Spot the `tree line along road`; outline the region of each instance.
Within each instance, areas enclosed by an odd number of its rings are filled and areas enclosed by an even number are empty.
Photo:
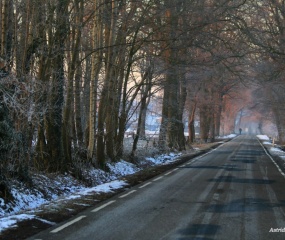
[[[253,136],[242,135],[222,145],[209,153],[191,160],[181,166],[134,187],[102,203],[94,208],[88,210],[63,223],[38,234],[30,239],[57,240],[99,239],[106,240],[138,240],[177,239],[181,240],[196,239],[208,240],[213,239],[285,239],[285,201],[284,184],[285,180],[264,150],[257,139]]]

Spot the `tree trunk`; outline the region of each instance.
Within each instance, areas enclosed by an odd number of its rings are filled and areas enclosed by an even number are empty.
[[[103,54],[101,49],[103,45],[103,29],[101,16],[102,12],[101,7],[102,9],[103,0],[97,0],[95,3],[95,11],[96,11],[93,28],[93,49],[98,49],[92,54],[91,59],[91,79],[90,86],[89,109],[89,122],[88,127],[89,125],[88,138],[88,146],[87,150],[88,158],[91,162],[94,156],[96,140],[95,136],[96,132],[96,124],[97,102],[97,91],[99,74],[101,69],[102,63],[102,58]],[[104,123],[103,127],[100,121],[100,131],[98,122],[98,130],[97,134],[99,138],[104,134]],[[97,160],[100,164],[101,159],[103,163],[105,159],[100,156]],[[103,149],[104,152],[104,146]]]
[[[179,84],[180,88],[179,97],[180,95],[179,102],[178,122],[178,150],[185,150],[186,148],[186,142],[184,132],[183,113],[184,112],[185,104],[187,96],[186,79],[186,65],[183,61],[183,65],[180,66],[179,71],[179,79],[180,77]]]
[[[162,115],[161,120],[159,133],[158,146],[160,150],[160,151],[164,152],[167,148],[167,135],[168,117],[168,107],[169,101],[168,97],[169,93],[169,86],[166,84],[165,83],[163,90],[164,91],[162,107]]]
[[[66,162],[70,165],[72,164],[72,148],[71,150],[72,129],[71,112],[73,112],[74,106],[74,77],[76,69],[76,63],[78,62],[79,54],[79,49],[81,41],[81,34],[82,32],[81,25],[83,18],[82,11],[83,13],[83,6],[82,1],[76,0],[74,1],[75,8],[75,12],[76,16],[75,21],[75,27],[73,30],[73,34],[74,38],[71,45],[72,47],[71,58],[68,70],[67,85],[67,90],[66,94],[65,107],[63,113],[63,127],[62,132],[63,140],[62,138],[63,145],[63,149]]]
[[[75,128],[76,138],[78,142],[78,146],[81,150],[83,147],[83,136],[84,136],[82,128],[81,108],[81,96],[82,76],[82,67],[79,61],[78,60],[77,67],[75,74],[74,98],[75,110],[74,108],[75,114]]]
[[[8,71],[12,70],[11,69],[11,63],[13,39],[13,28],[14,30],[13,23],[13,16],[14,12],[13,5],[13,0],[9,0],[11,1],[8,1],[8,12],[7,10],[8,16],[7,22],[6,43],[5,47],[6,49],[6,59],[9,64],[8,65]]]
[[[10,0],[3,0],[2,7],[2,23],[1,40],[1,56],[5,56],[6,54],[6,49],[5,49],[7,38],[7,27],[8,11],[8,1]]]
[[[117,6],[118,2],[114,1],[110,3],[108,0],[104,0],[104,14],[108,14],[109,18],[104,18],[105,30],[105,43],[107,47],[105,58],[106,59],[105,66],[105,77],[101,94],[100,102],[98,110],[98,121],[97,144],[97,159],[99,167],[105,168],[105,147],[109,157],[113,159],[115,155],[115,150],[114,139],[115,135],[114,130],[116,129],[114,125],[115,122],[113,114],[115,99],[113,99],[117,97],[115,89],[116,76],[114,68],[115,68],[115,58],[114,54],[115,48],[115,34],[117,15]],[[105,131],[105,122],[106,124],[106,134]]]
[[[151,70],[150,68],[146,71],[148,71],[146,74],[147,82],[145,87],[143,87],[142,92],[141,90],[142,94],[140,104],[140,108],[138,121],[138,125],[134,140],[132,148],[132,153],[131,151],[130,158],[133,163],[134,161],[135,155],[137,148],[137,144],[140,137],[145,138],[145,123],[147,108],[149,101],[150,97],[151,85],[152,73],[151,75]]]
[[[220,136],[221,120],[222,111],[222,107],[220,103],[217,107],[217,111],[215,117],[215,134],[216,136]]]
[[[147,94],[147,98],[146,103],[144,107],[145,108],[141,108],[141,122],[139,126],[140,127],[140,131],[138,133],[141,138],[144,139],[146,138],[146,123],[147,115],[147,111],[151,98],[151,91],[150,93],[151,87],[151,83],[147,83],[149,84],[149,92]]]
[[[193,143],[195,138],[195,116],[197,103],[195,99],[193,103],[193,104],[189,112],[188,121],[188,134],[189,132],[188,140],[189,144]]]
[[[210,141],[213,142],[215,141],[215,134],[216,136],[215,129],[215,113],[212,113],[212,115],[210,123]]]
[[[54,55],[53,56],[52,69],[53,69],[51,82],[52,90],[49,96],[49,108],[48,114],[46,118],[46,126],[47,140],[49,153],[51,158],[48,171],[52,172],[59,171],[64,171],[67,167],[68,163],[65,158],[64,154],[63,149],[62,139],[66,137],[62,133],[62,116],[64,97],[63,95],[64,91],[64,50],[66,34],[68,33],[66,18],[65,17],[68,11],[69,0],[62,0],[57,3],[56,8],[56,17],[55,24],[56,28],[55,32],[53,36],[53,47],[52,45]]]
[[[200,107],[200,111],[199,109],[200,115],[200,137],[202,141],[207,142],[209,137],[209,133],[211,125],[211,110],[208,105],[203,105],[201,106]]]
[[[85,73],[85,76],[83,80],[84,81],[83,86],[83,94],[82,98],[83,112],[83,121],[84,141],[84,145],[86,149],[88,148],[89,144],[89,126],[90,118],[89,120],[90,110],[90,94],[91,94],[90,90],[91,82],[92,62],[92,58],[89,56],[85,56],[86,60],[85,62],[86,65],[84,69]]]
[[[163,100],[162,119],[161,130],[160,128],[159,144],[160,148],[164,149],[165,145],[164,141],[166,140],[167,148],[180,150],[185,149],[185,145],[184,128],[182,118],[185,100],[186,98],[186,89],[184,83],[185,79],[184,70],[184,66],[182,67],[183,62],[180,55],[184,53],[179,52],[178,43],[175,39],[176,34],[177,36],[178,14],[176,7],[176,4],[172,1],[169,0],[165,2],[166,11],[165,9],[166,25],[166,37],[168,40],[166,45],[166,49],[164,54],[164,58],[166,69]]]

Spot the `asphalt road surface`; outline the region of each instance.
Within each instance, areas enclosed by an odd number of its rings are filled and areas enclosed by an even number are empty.
[[[191,160],[187,163],[175,169],[134,187],[102,203],[95,208],[89,209],[67,221],[38,234],[30,239],[75,240],[142,240],[175,239],[183,240],[194,239],[202,239],[206,240],[215,239],[251,239],[256,240],[285,239],[285,179],[269,157],[255,137],[247,136],[240,136],[224,144],[207,154]]]

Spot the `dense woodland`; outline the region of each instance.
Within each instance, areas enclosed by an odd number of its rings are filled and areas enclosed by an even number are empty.
[[[198,116],[200,123],[200,136],[202,140],[213,140],[217,136],[235,131],[236,117],[246,108],[258,112],[256,119],[261,131],[265,118],[272,118],[277,127],[280,141],[285,143],[284,87],[285,21],[285,1],[277,0],[92,0],[1,0],[0,5],[0,22],[2,30],[0,34],[0,113],[0,175],[2,179],[9,174],[24,176],[31,170],[54,172],[74,169],[77,161],[85,162],[104,169],[106,161],[117,161],[122,157],[125,132],[130,118],[134,112],[138,112],[138,125],[134,137],[133,150],[129,156],[129,161],[135,161],[138,138],[144,137],[146,110],[151,101],[161,102],[161,124],[157,143],[161,152],[170,149],[183,150],[195,140],[194,121]],[[188,129],[184,129],[183,120],[186,116],[188,120]],[[189,132],[189,138],[184,138],[184,130]]]

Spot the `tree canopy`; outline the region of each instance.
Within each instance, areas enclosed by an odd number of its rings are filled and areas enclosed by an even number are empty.
[[[13,166],[13,171],[18,173],[20,168],[34,169],[52,172],[76,169],[81,161],[104,169],[106,161],[118,161],[124,154],[124,142],[125,132],[130,120],[135,113],[139,115],[132,150],[129,159],[134,162],[136,155],[136,145],[140,137],[145,137],[145,122],[148,106],[155,101],[160,103],[161,122],[157,141],[160,151],[175,150],[185,150],[195,139],[195,118],[200,120],[200,138],[204,141],[214,141],[216,136],[232,133],[238,129],[237,119],[241,111],[246,108],[261,113],[266,106],[269,110],[277,127],[280,140],[285,143],[285,115],[282,107],[284,98],[284,25],[284,1],[276,0],[250,1],[212,0],[166,0],[162,1],[152,0],[88,0],[37,1],[33,0],[3,0],[0,4],[0,21],[2,28],[0,36],[1,69],[0,82],[0,154],[3,170],[7,167],[12,156],[18,159]],[[256,114],[258,123],[264,122],[263,114]],[[189,131],[189,137],[185,139],[184,132]]]

